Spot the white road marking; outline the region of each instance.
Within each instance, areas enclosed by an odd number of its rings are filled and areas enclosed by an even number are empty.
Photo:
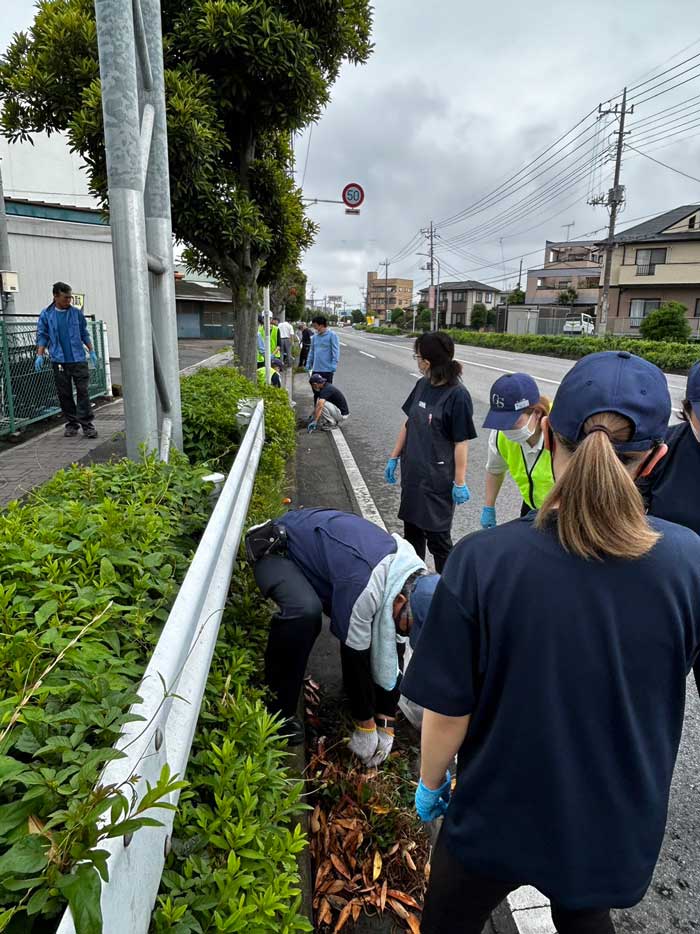
[[[504,373],[512,374],[518,371],[508,369],[501,367],[488,365],[471,360],[467,360],[456,358],[460,363],[488,369]],[[535,374],[531,374],[536,381],[550,383],[559,386],[561,381],[558,381],[542,377]]]
[[[376,359],[376,356],[374,355],[360,350],[359,353],[368,357],[373,358],[371,359]]]
[[[347,347],[348,345],[347,343],[340,341],[339,340],[340,346]]]
[[[421,374],[411,372],[410,375],[418,379],[422,378]]]
[[[346,440],[339,428],[330,432],[336,447],[342,465],[345,471],[354,497],[362,517],[372,522],[387,531],[386,526],[373,499],[365,481]]]

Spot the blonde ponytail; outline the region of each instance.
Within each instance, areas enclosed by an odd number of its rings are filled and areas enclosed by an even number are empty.
[[[661,536],[648,525],[642,498],[631,476],[613,447],[613,442],[625,442],[632,436],[633,428],[629,420],[615,413],[607,412],[591,416],[583,425],[584,439],[575,445],[556,434],[557,443],[573,454],[566,471],[550,492],[539,512],[536,522],[539,529],[546,525],[552,513],[556,512],[559,540],[566,550],[580,557],[600,560],[606,557],[637,559],[648,553]],[[631,461],[641,461],[645,455],[628,454],[622,456]]]

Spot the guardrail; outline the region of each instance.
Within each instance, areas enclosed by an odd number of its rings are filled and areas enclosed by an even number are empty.
[[[34,369],[36,353],[36,322],[30,322],[22,316],[2,316],[0,320],[0,436],[13,433],[26,425],[49,417],[60,412],[60,407],[51,366],[46,366],[37,374]],[[88,321],[87,326],[98,360],[97,367],[90,370],[89,394],[92,399],[112,392],[108,382],[105,332],[101,321]]]
[[[165,764],[173,775],[184,776],[253,487],[264,439],[264,412],[261,400],[253,411],[247,431],[140,684],[140,702],[129,711],[143,719],[125,724],[115,748],[124,752],[124,757],[107,763],[100,780],[102,786],[120,786],[134,781],[136,801],[140,801],[148,787],[155,785]],[[169,850],[174,812],[156,808],[150,815],[162,823],[160,827],[144,827],[125,837],[104,840],[99,846],[109,852],[109,882],[102,884],[101,901],[104,934],[147,934],[166,856]],[[76,934],[71,912],[66,910],[56,934]],[[170,804],[177,804],[179,791],[169,797]]]

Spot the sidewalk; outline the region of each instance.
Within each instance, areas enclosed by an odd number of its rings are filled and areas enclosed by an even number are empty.
[[[124,404],[122,398],[95,409],[95,425],[100,436],[96,439],[86,439],[81,434],[72,438],[63,438],[64,423],[0,453],[0,507],[22,496],[49,479],[59,470],[77,462],[106,461],[113,455],[121,456],[124,452],[123,437],[125,429]],[[180,373],[185,375],[198,369],[216,367],[230,363],[233,354],[229,352],[217,353],[184,368]]]

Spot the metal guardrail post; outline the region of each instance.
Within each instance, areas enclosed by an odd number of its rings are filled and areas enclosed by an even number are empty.
[[[100,780],[101,785],[120,785],[139,775],[135,796],[140,800],[149,781],[152,786],[167,762],[173,774],[184,776],[231,578],[245,522],[264,439],[264,403],[258,402],[235,460],[145,672],[139,688],[140,701],[130,710],[144,719],[126,724],[116,745],[126,755],[107,764]],[[147,934],[172,831],[173,811],[154,810],[152,814],[163,826],[142,828],[131,837],[100,841],[100,848],[109,851],[109,882],[102,885],[103,934]],[[71,914],[67,909],[56,934],[76,934]],[[174,794],[170,802],[176,805],[179,794]]]
[[[11,433],[15,431],[14,407],[14,400],[12,382],[12,376],[10,366],[6,326],[4,322],[0,321],[0,346],[2,353],[2,363],[4,374],[2,382],[5,395],[2,408],[7,410],[8,422],[8,432]]]

